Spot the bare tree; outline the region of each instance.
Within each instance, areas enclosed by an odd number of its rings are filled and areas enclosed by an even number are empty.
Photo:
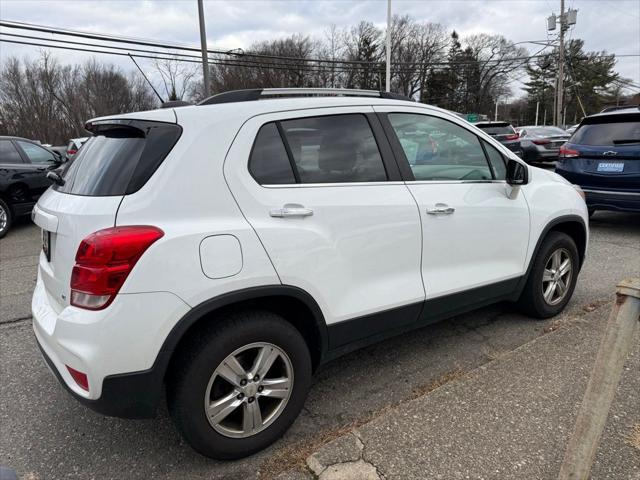
[[[198,66],[191,63],[182,62],[177,59],[162,58],[154,60],[154,66],[160,77],[165,94],[165,100],[186,100],[193,90],[193,84],[198,74]]]
[[[94,61],[75,66],[61,65],[45,52],[39,59],[33,61],[10,58],[0,71],[0,121],[4,133],[40,140],[44,143],[66,143],[70,137],[82,135],[84,122],[93,117],[155,108],[155,100],[146,85],[137,77],[127,77],[113,65],[104,65]]]

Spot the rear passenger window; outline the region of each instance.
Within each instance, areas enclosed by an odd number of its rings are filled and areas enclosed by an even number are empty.
[[[366,117],[361,114],[347,114],[282,121],[281,126],[295,165],[301,183],[329,183],[385,181],[388,177],[374,136]]]
[[[494,172],[495,180],[506,180],[506,166],[504,158],[500,152],[494,147],[487,142],[483,140],[483,143],[492,168]]]
[[[258,133],[252,151],[249,163],[249,168],[250,172],[256,181],[261,184],[291,184],[296,183],[289,159],[281,137],[275,123],[270,123],[263,126]]]
[[[14,164],[23,163],[22,158],[15,147],[10,140],[0,140],[0,164]]]

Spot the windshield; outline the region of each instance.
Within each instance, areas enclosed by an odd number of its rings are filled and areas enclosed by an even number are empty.
[[[590,124],[582,125],[575,133],[571,140],[571,143],[586,145],[610,146],[627,144],[640,143],[640,121],[615,122]]]

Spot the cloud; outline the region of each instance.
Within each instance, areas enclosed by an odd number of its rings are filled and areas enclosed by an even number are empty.
[[[197,5],[195,0],[172,1],[150,0],[88,1],[0,0],[0,18],[5,19],[89,31],[199,46]],[[384,28],[386,20],[386,1],[359,1],[345,0],[323,1],[258,1],[220,0],[204,2],[209,47],[222,49],[245,48],[257,41],[283,37],[296,32],[321,38],[330,26],[349,27],[364,19]],[[393,13],[411,15],[420,20],[442,24],[449,29],[455,29],[463,36],[482,32],[500,34],[515,42],[546,39],[546,17],[560,9],[557,0],[444,0],[414,1],[392,0]],[[585,49],[626,54],[640,54],[640,3],[636,0],[567,0],[568,6],[578,9],[578,22],[570,33],[570,37],[585,39]],[[640,84],[640,57],[619,57],[616,69],[623,75]],[[0,60],[11,54],[34,56],[38,54],[35,48],[1,43]],[[111,60],[127,69],[134,68],[129,59],[103,55],[98,58],[104,61]],[[55,55],[62,61],[74,61],[86,55],[58,50]],[[536,47],[528,44],[531,51]]]

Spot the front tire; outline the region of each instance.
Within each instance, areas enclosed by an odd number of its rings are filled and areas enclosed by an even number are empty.
[[[571,237],[564,233],[552,231],[544,239],[532,266],[528,279],[517,305],[523,313],[536,318],[545,319],[559,314],[569,301],[575,288],[579,267],[579,254],[575,243]]]
[[[267,311],[251,311],[232,314],[223,319],[213,320],[215,325],[200,333],[179,355],[172,370],[167,393],[169,410],[178,429],[184,438],[196,451],[208,457],[227,460],[245,457],[265,448],[283,435],[297,417],[304,404],[311,382],[311,360],[306,342],[297,329],[278,315]]]
[[[3,238],[8,232],[11,227],[13,218],[11,208],[0,198],[0,238]]]

